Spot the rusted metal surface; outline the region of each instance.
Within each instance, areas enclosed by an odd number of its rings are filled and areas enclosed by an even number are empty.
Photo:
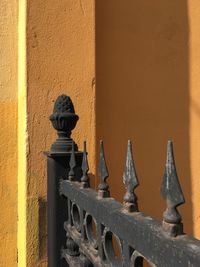
[[[78,151],[78,147],[70,137],[71,131],[76,123],[78,116],[62,114],[67,106],[67,112],[75,113],[71,99],[63,95],[57,103],[58,107],[54,109],[55,113],[52,117],[54,127],[59,131],[59,137],[53,145],[51,151],[47,153],[48,161],[48,267],[63,267],[67,266],[74,267],[122,267],[143,266],[144,258],[150,266],[165,267],[200,267],[200,241],[183,233],[183,223],[177,207],[185,202],[176,170],[173,149],[172,141],[168,141],[165,173],[161,187],[161,193],[166,201],[167,207],[163,215],[162,223],[139,211],[137,197],[134,191],[139,184],[133,159],[131,141],[128,141],[128,146],[126,164],[123,176],[126,191],[123,204],[110,197],[108,180],[109,174],[106,164],[103,142],[100,143],[100,158],[99,171],[100,181],[97,192],[89,187],[90,183],[88,174],[89,166],[87,158],[86,143],[84,143],[84,153]],[[119,248],[118,252],[115,251],[114,236]],[[61,148],[62,143],[67,150]],[[63,100],[68,102],[63,104]],[[57,115],[58,111],[62,113]]]
[[[135,188],[140,185],[137,177],[135,168],[133,160],[132,151],[132,147],[131,142],[129,139],[128,144],[127,154],[126,165],[125,170],[123,176],[123,181],[127,190],[125,195],[124,198],[124,205],[126,209],[130,212],[134,212],[138,211],[138,208],[137,197],[134,192]]]
[[[85,188],[89,187],[89,178],[88,173],[89,169],[87,157],[86,146],[86,140],[84,143],[83,161],[82,162],[82,174],[83,172],[81,179],[81,184],[83,188]]]
[[[145,257],[148,260],[157,266],[200,266],[200,245],[200,241],[186,235],[181,235],[175,238],[169,237],[164,231],[161,223],[146,215],[140,212],[134,213],[128,212],[124,209],[123,205],[111,198],[105,198],[99,199],[98,194],[92,189],[87,189],[81,190],[80,183],[63,180],[61,183],[61,191],[64,196],[69,198],[71,202],[76,204],[83,211],[87,211],[96,221],[101,223],[101,227],[106,228],[116,235],[128,246],[128,250],[135,250]],[[89,243],[86,237],[85,240],[80,234],[79,238],[81,243],[85,242]],[[105,247],[106,240],[102,240],[103,234],[99,238],[103,242],[99,245]],[[89,250],[91,254],[93,251]],[[77,230],[73,228],[75,232]]]
[[[103,141],[100,141],[100,158],[99,169],[100,183],[98,187],[98,191],[99,197],[105,198],[110,196],[109,187],[108,182],[107,184],[107,179],[109,175],[105,159],[103,143]]]
[[[177,209],[178,206],[185,203],[185,201],[179,181],[177,174],[176,169],[173,151],[173,146],[172,141],[168,141],[167,150],[167,156],[165,172],[163,182],[161,186],[161,192],[162,196],[166,199],[167,204],[167,208],[165,212],[163,214],[163,227],[169,234],[169,235],[174,237],[178,235],[183,234],[183,226],[182,221],[181,223],[182,218]]]

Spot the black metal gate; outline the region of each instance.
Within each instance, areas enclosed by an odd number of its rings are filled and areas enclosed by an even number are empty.
[[[150,266],[167,267],[185,267],[200,266],[200,241],[184,233],[181,216],[176,208],[185,202],[176,171],[172,141],[168,141],[165,173],[161,186],[161,193],[165,200],[167,208],[163,214],[163,219],[162,223],[139,211],[137,199],[134,190],[139,184],[133,160],[131,140],[128,141],[127,158],[123,178],[126,190],[123,205],[111,198],[107,181],[108,175],[102,140],[100,144],[100,155],[99,172],[100,180],[97,192],[90,187],[90,180],[88,174],[89,168],[87,158],[86,143],[84,143],[84,151],[80,152],[74,141],[70,138],[71,132],[75,127],[79,118],[75,113],[73,103],[68,96],[62,95],[57,98],[54,108],[54,112],[50,117],[53,127],[58,131],[58,138],[52,146],[50,152],[46,152],[48,163],[48,267],[62,267],[66,266],[79,267],[99,267],[106,266],[119,267],[144,266],[144,259]],[[116,253],[116,243],[120,247]]]

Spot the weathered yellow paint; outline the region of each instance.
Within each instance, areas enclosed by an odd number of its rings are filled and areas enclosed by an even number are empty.
[[[17,88],[17,6],[15,1],[11,0],[2,0],[0,3],[0,241],[0,267],[17,267],[17,157]]]
[[[26,246],[27,232],[27,207],[26,188],[27,166],[27,149],[28,145],[27,120],[27,105],[26,94],[27,96],[26,88],[27,90],[26,83],[27,76],[26,74],[27,70],[26,61],[26,0],[19,1],[18,26],[18,267],[27,267],[27,250]]]
[[[1,199],[0,206],[0,241],[0,267],[8,266],[8,267],[12,266],[17,267],[17,104],[16,100],[14,101],[4,101],[0,100],[0,115],[1,113],[0,122],[1,127],[0,136],[0,199]]]

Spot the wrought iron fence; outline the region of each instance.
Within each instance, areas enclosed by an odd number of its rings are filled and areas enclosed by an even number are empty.
[[[78,147],[70,137],[72,131],[76,125],[78,117],[75,113],[73,105],[69,97],[62,95],[56,101],[53,114],[49,117],[54,127],[58,132],[58,138],[52,146],[50,152],[46,153],[48,160],[48,267],[68,266],[77,267],[103,267],[119,267],[144,266],[144,259],[150,266],[169,267],[183,267],[200,266],[200,241],[184,233],[181,216],[176,208],[185,202],[176,171],[172,141],[168,141],[167,150],[167,157],[164,177],[161,186],[161,193],[166,201],[166,209],[163,214],[163,221],[159,222],[139,211],[138,202],[134,190],[139,184],[133,160],[131,140],[128,143],[127,156],[123,179],[126,190],[123,203],[119,203],[110,196],[108,180],[109,176],[104,153],[103,142],[100,143],[99,184],[97,192],[90,187],[89,168],[85,141],[83,152],[78,151]],[[119,250],[116,254],[116,242],[119,246]]]

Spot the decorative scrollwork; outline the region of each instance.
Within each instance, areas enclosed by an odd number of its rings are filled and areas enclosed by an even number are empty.
[[[90,214],[86,213],[84,221],[85,231],[86,229],[86,234],[87,238],[91,244],[96,250],[98,246],[97,245],[97,226],[96,221]]]
[[[113,267],[121,267],[123,266],[122,255],[122,247],[120,239],[115,235],[106,227],[105,227],[103,235],[103,242],[104,250],[106,258],[109,262],[109,264]],[[116,247],[117,249],[119,251],[116,251]],[[115,238],[115,243],[114,240],[114,236]]]
[[[131,257],[131,262],[130,266],[133,267],[142,267],[144,266],[144,262],[145,262],[145,266],[148,267],[146,266],[152,267],[156,267],[156,265],[155,265],[148,260],[142,255],[137,251],[135,249]]]
[[[80,214],[80,210],[78,206],[74,203],[73,202],[71,210],[72,220],[73,224],[78,232],[82,231],[81,230],[81,222],[80,217],[81,219]]]

